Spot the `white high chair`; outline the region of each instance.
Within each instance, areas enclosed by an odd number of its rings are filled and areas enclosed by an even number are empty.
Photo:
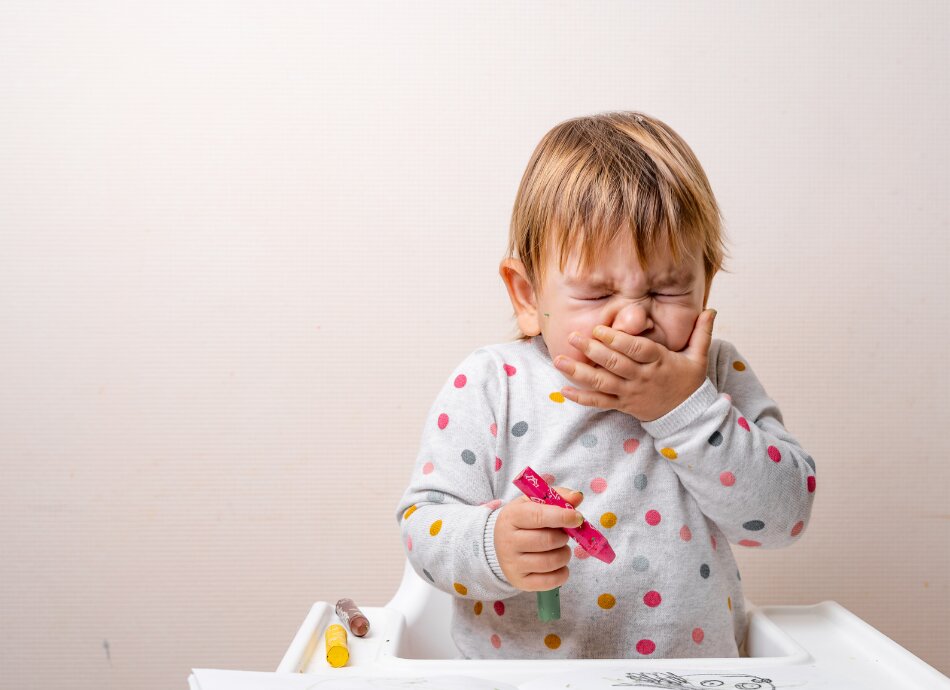
[[[719,674],[723,677],[735,674],[773,678],[776,684],[810,683],[809,687],[907,689],[950,690],[949,679],[831,600],[808,606],[755,606],[746,601],[749,620],[745,658],[653,659],[466,660],[461,657],[450,635],[453,596],[436,589],[420,578],[407,561],[398,590],[384,607],[360,607],[372,626],[363,639],[348,634],[349,662],[344,668],[331,668],[325,659],[324,632],[329,625],[338,622],[331,602],[315,602],[278,666],[277,672],[314,674],[320,677],[381,679],[386,678],[436,678],[440,676],[465,676],[505,683],[518,683],[550,677],[550,684],[536,687],[564,687],[560,681],[573,682],[573,687],[601,688],[606,672],[663,672]]]

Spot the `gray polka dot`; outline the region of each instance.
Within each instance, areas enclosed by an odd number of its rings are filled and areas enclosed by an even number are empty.
[[[596,446],[598,441],[596,436],[592,434],[586,434],[580,439],[582,445],[587,448],[592,448]]]
[[[423,572],[428,579],[432,582],[435,583],[435,581],[431,574],[425,569],[423,569]]]
[[[764,522],[760,520],[753,520],[744,523],[743,526],[746,529],[752,531],[757,531],[762,530],[765,526]]]
[[[443,503],[445,499],[445,495],[441,492],[437,491],[430,491],[427,495],[428,501],[435,503]]]
[[[722,434],[718,431],[716,431],[708,438],[708,443],[713,446],[718,446],[722,444],[723,438]]]
[[[476,457],[473,451],[466,449],[461,453],[461,457],[464,462],[469,465],[473,465],[476,461]]]
[[[709,577],[710,573],[710,569],[707,563],[703,563],[700,568],[700,573],[701,577],[705,579]]]
[[[525,421],[520,421],[512,427],[511,432],[514,436],[519,437],[524,436],[528,429],[528,425]]]
[[[806,455],[804,459],[806,463],[810,466],[813,472],[817,470],[816,469],[814,461],[811,457]]]
[[[646,474],[641,473],[636,476],[634,482],[635,487],[639,490],[644,490],[648,483]]]
[[[646,557],[642,556],[638,556],[633,559],[632,564],[633,569],[639,572],[646,571],[649,567],[649,561]]]

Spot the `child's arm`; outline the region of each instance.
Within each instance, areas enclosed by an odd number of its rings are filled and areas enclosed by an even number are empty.
[[[703,512],[718,525],[730,542],[746,546],[781,547],[789,544],[801,534],[809,518],[815,491],[815,463],[785,427],[779,407],[767,394],[750,367],[730,343],[715,340],[709,354],[708,378],[698,390],[679,406],[659,419],[643,423],[643,427],[655,440],[656,449],[666,458],[684,486],[698,502]]]
[[[494,550],[494,527],[501,505],[495,498],[493,479],[496,469],[496,436],[505,432],[505,420],[499,413],[506,399],[507,375],[491,352],[481,349],[471,354],[458,366],[441,389],[426,418],[419,451],[409,485],[399,503],[397,513],[407,557],[419,576],[449,594],[476,600],[507,599],[519,591],[504,577]]]

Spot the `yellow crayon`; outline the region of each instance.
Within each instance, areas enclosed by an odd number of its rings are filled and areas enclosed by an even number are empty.
[[[347,663],[349,656],[347,645],[347,637],[345,629],[340,624],[332,624],[327,629],[325,634],[326,648],[326,657],[328,662],[332,667],[337,668],[344,666]]]

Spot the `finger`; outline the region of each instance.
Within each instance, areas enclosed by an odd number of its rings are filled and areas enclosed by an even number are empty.
[[[544,574],[534,573],[525,576],[522,587],[525,591],[547,591],[561,586],[568,580],[569,574],[569,570],[567,566],[553,572]]]
[[[600,366],[592,366],[575,360],[559,354],[554,361],[555,366],[560,370],[574,383],[585,386],[589,389],[601,391],[608,394],[614,394],[619,390],[619,386],[623,383],[623,379],[607,369]]]
[[[606,345],[627,357],[634,362],[645,364],[656,361],[662,356],[660,345],[645,337],[634,336],[619,330],[600,325],[593,330],[593,336]]]
[[[567,398],[578,404],[603,409],[618,409],[619,399],[615,396],[588,390],[577,389],[569,387],[564,387],[560,392]]]
[[[570,341],[574,347],[603,369],[613,374],[621,380],[628,380],[634,378],[638,372],[637,368],[638,364],[616,348],[594,338],[586,338],[574,331]],[[607,393],[616,393],[616,386],[620,381],[608,379],[604,381],[604,385],[593,386],[597,389]],[[604,327],[599,326],[595,328],[595,332]]]
[[[694,360],[705,361],[711,344],[714,321],[717,313],[715,309],[707,309],[701,313],[697,319],[686,350],[686,354],[692,355]]]
[[[513,532],[512,543],[515,549],[521,553],[531,553],[551,551],[565,546],[569,542],[569,537],[563,529],[547,528],[540,529],[518,529]]]
[[[526,553],[520,556],[518,562],[518,569],[526,575],[538,573],[542,574],[556,571],[562,568],[568,564],[572,556],[572,549],[568,546],[565,546],[551,551]]]
[[[567,488],[561,487],[552,487],[562,498],[576,508],[583,500],[584,496],[582,492]]]
[[[512,516],[512,522],[515,527],[521,529],[562,528],[568,527],[575,528],[583,523],[583,518],[578,511],[529,501],[517,507]]]

